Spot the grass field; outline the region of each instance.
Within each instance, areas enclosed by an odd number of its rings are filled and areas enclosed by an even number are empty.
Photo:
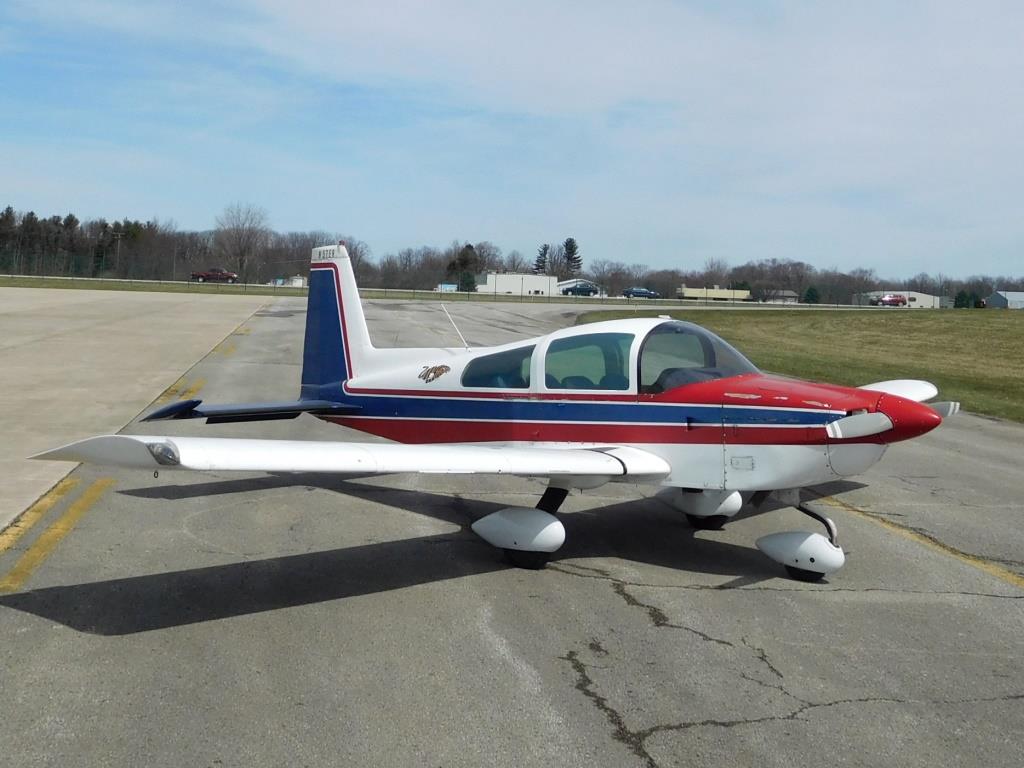
[[[916,378],[930,380],[940,388],[939,399],[959,400],[968,411],[1024,422],[1024,311],[992,310],[892,310],[868,311],[734,311],[724,310],[635,312],[612,310],[586,313],[579,318],[580,323],[619,318],[668,314],[677,319],[692,321],[716,332],[746,354],[760,369],[806,379],[854,386],[894,378]]]

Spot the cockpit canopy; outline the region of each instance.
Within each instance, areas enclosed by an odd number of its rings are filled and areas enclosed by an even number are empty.
[[[539,375],[534,387],[541,382],[544,390],[587,390],[629,392],[655,394],[687,384],[757,372],[756,367],[724,340],[695,324],[678,321],[668,321],[658,325],[639,340],[635,333],[604,330],[591,333],[578,333],[554,339],[545,347],[538,349],[532,344],[475,358],[467,364],[461,378],[463,387],[510,389],[527,389],[531,387],[531,370]]]
[[[718,336],[697,325],[681,321],[668,321],[654,328],[643,341],[639,353],[639,393],[655,394],[688,384],[758,372],[757,368],[738,351]]]

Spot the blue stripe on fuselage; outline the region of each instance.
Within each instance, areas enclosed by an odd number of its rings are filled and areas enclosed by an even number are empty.
[[[347,394],[343,402],[361,407],[360,416],[449,419],[500,421],[609,422],[664,424],[736,424],[762,426],[822,426],[841,417],[840,413],[750,407],[746,408],[683,404],[677,405],[650,405],[633,402],[563,401],[517,399],[472,399],[453,397],[430,398],[418,396],[370,395]]]

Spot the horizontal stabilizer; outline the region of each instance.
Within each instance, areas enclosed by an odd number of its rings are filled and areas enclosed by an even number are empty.
[[[938,390],[933,383],[921,380],[900,379],[878,382],[861,386],[859,389],[877,391],[901,397],[918,402],[929,400],[938,394]]]
[[[357,407],[324,400],[311,400],[276,402],[201,406],[203,400],[194,399],[172,403],[159,409],[144,417],[141,421],[205,418],[211,424],[286,419],[294,419],[303,413],[341,415],[346,415],[360,411]]]
[[[638,449],[619,447],[599,449],[571,449],[466,445],[418,445],[375,443],[352,443],[250,439],[109,435],[90,438],[30,457],[34,459],[80,462],[154,470],[171,469],[380,474],[409,472],[447,474],[505,474],[539,477],[630,477],[634,479],[658,479],[668,475],[670,467],[663,459]]]

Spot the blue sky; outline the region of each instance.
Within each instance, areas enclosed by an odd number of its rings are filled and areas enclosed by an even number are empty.
[[[821,268],[869,267],[894,278],[922,272],[1022,274],[1024,149],[1024,4],[1013,2],[800,3],[796,2],[468,2],[452,0],[389,3],[286,0],[159,2],[155,0],[6,0],[0,9],[0,204],[47,214],[71,210],[81,217],[162,218],[185,228],[208,229],[225,206],[238,200],[264,206],[275,229],[343,231],[366,241],[377,256],[408,246],[486,239],[531,255],[540,242],[576,237],[586,257],[692,270],[713,257],[735,265],[756,258],[799,258]]]

